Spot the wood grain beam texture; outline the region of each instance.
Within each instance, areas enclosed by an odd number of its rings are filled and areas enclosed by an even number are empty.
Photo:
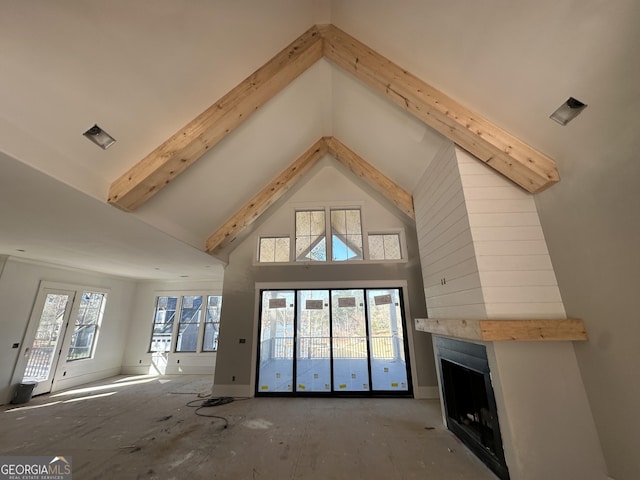
[[[513,320],[509,319],[499,320],[455,319],[432,319],[415,319],[416,329],[434,334],[472,340],[489,341],[584,341],[588,338],[583,321],[579,319],[531,319]]]
[[[554,161],[427,84],[331,24],[312,27],[258,70],[157,148],[113,183],[109,191],[108,202],[126,211],[134,211],[232,131],[261,106],[283,89],[324,55],[328,59],[395,103],[530,192],[540,192],[559,180]]]
[[[328,153],[345,166],[354,174],[385,197],[410,218],[414,219],[413,201],[411,195],[334,137],[322,137],[239,210],[206,240],[205,250],[210,253],[218,253],[237,238],[242,232],[254,222],[272,205],[299,181],[324,155]]]
[[[254,222],[274,203],[287,191],[327,153],[327,147],[323,137],[321,138],[257,194],[206,240],[205,250],[210,253],[217,253],[236,239],[239,234]]]
[[[412,195],[406,191],[350,149],[337,139],[333,137],[325,137],[329,153],[338,161],[347,167],[353,174],[362,179],[365,183],[384,196],[407,216],[415,221],[415,218]]]
[[[255,111],[289,84],[322,57],[322,41],[317,27],[313,26],[302,35],[183,128],[176,133],[118,179],[111,185],[107,202],[125,211],[134,211],[186,169],[251,115]]]
[[[424,82],[349,35],[332,25],[319,26],[324,42],[324,56],[331,61],[353,75],[374,90],[382,94],[407,111],[531,193],[542,191],[558,181],[559,177],[554,161],[490,122]]]

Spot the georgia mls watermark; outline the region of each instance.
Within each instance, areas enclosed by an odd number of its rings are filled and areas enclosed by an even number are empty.
[[[0,480],[72,480],[72,458],[68,456],[0,456]]]

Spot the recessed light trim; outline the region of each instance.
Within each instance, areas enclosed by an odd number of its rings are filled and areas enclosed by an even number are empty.
[[[555,111],[550,116],[551,119],[564,126],[572,120],[584,110],[587,106],[587,105],[571,96],[567,101],[566,101]]]
[[[83,135],[100,147],[105,150],[115,143],[115,139],[96,124],[87,130]]]

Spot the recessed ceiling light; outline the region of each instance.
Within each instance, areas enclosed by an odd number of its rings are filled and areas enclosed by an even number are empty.
[[[96,124],[87,130],[83,135],[103,149],[106,149],[112,145],[116,141],[113,137],[103,130]]]
[[[571,96],[567,101],[562,104],[550,117],[552,119],[563,126],[573,119],[585,109],[587,105]]]

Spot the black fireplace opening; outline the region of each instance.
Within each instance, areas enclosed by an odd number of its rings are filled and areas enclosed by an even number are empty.
[[[504,455],[496,406],[485,346],[441,337],[436,337],[442,384],[446,419],[448,428],[502,480],[509,480],[509,475]]]

